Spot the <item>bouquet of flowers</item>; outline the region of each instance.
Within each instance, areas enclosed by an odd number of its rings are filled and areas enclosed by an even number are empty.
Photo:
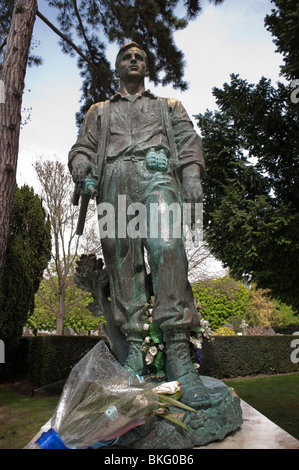
[[[100,341],[78,363],[72,370],[66,382],[61,396],[51,421],[51,428],[45,432],[32,444],[31,448],[83,448],[98,447],[115,443],[119,437],[133,428],[144,424],[157,415],[170,420],[185,427],[183,423],[167,411],[168,406],[175,405],[190,411],[196,411],[178,401],[181,395],[179,382],[168,383],[158,386],[145,380],[137,374],[131,375],[114,359],[104,341]]]

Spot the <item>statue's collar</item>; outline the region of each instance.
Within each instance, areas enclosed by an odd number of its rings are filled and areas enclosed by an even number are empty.
[[[144,91],[137,95],[135,96],[137,97],[141,96],[139,97],[145,96],[149,97],[153,99],[157,99],[157,96],[153,94],[150,90],[144,90]],[[117,92],[116,94],[111,97],[110,96],[110,101],[116,101],[122,98],[128,99],[126,95],[121,93],[122,92]]]

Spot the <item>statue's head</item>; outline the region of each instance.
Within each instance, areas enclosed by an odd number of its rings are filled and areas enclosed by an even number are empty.
[[[147,53],[141,48],[139,44],[133,41],[125,44],[120,48],[118,53],[116,57],[115,66],[116,72],[118,75],[119,65],[121,60],[125,53],[129,51],[131,49],[137,49],[144,58],[146,66],[146,70],[148,67]]]

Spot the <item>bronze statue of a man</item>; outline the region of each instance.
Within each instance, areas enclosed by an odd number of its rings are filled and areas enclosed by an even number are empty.
[[[195,307],[192,290],[188,280],[188,265],[182,237],[176,237],[163,234],[163,226],[158,236],[151,236],[151,207],[156,207],[162,212],[174,203],[188,202],[193,203],[200,202],[202,197],[201,179],[204,171],[204,164],[201,139],[194,130],[192,123],[181,103],[174,99],[159,98],[145,88],[144,81],[148,73],[147,56],[137,43],[131,42],[121,47],[116,59],[116,69],[120,82],[120,91],[108,100],[94,104],[87,113],[79,136],[69,155],[69,167],[75,182],[80,184],[87,175],[96,175],[99,181],[98,203],[110,203],[115,209],[115,229],[112,236],[102,236],[101,240],[104,259],[109,279],[114,320],[125,334],[129,345],[129,352],[124,367],[142,375],[144,360],[141,348],[144,317],[148,296],[148,278],[145,265],[145,249],[150,269],[154,299],[153,323],[162,330],[166,347],[166,368],[167,380],[179,380],[184,391],[183,400],[196,408],[209,406],[209,396],[191,362],[189,350],[190,331],[199,325],[199,317]],[[125,214],[127,224],[133,217],[123,207],[119,207],[119,196],[125,196],[126,204],[141,204],[146,210],[145,232],[140,236],[129,236],[120,226]]]

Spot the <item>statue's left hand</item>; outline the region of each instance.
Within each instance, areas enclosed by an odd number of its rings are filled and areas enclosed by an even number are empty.
[[[184,168],[182,174],[182,186],[183,194],[182,194],[184,202],[194,203],[198,203],[202,202],[203,195],[201,182],[201,178],[200,167],[196,165],[190,165]]]
[[[187,203],[191,203],[191,225],[190,227],[192,231],[195,227],[196,221],[196,215],[197,213],[195,204],[202,202],[203,198],[203,194],[201,182],[201,178],[200,167],[197,165],[191,165],[184,168],[182,174],[182,193],[183,202]]]

